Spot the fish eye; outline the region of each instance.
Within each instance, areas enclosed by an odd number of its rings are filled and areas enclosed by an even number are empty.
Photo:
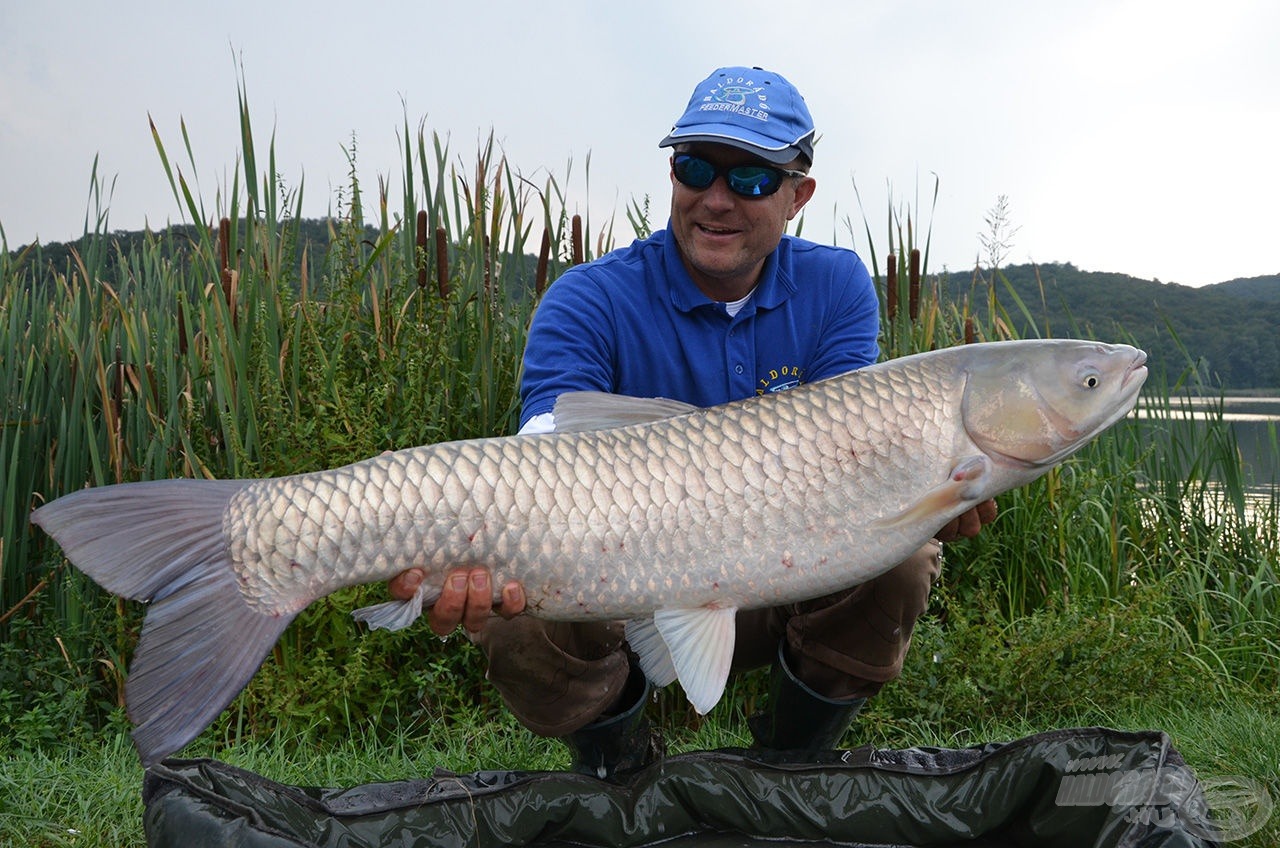
[[[1082,386],[1089,389],[1097,388],[1101,382],[1099,373],[1091,370],[1084,373],[1081,382]]]

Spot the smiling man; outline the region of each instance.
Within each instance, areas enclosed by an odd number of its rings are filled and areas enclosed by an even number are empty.
[[[854,251],[787,236],[786,228],[813,196],[814,124],[801,94],[783,76],[757,68],[721,67],[695,89],[682,116],[658,146],[670,149],[671,209],[667,228],[599,259],[568,270],[549,288],[532,321],[524,357],[521,433],[552,432],[556,397],[570,391],[598,391],[642,397],[665,397],[704,407],[784,389],[872,364],[878,358],[878,302],[867,268]],[[503,601],[494,617],[488,572],[478,569],[450,574],[428,620],[441,636],[462,625],[487,655],[490,679],[518,719],[536,733],[564,738],[573,753],[573,769],[611,775],[643,765],[660,749],[642,714],[648,685],[627,652],[621,623],[563,623],[522,616],[524,596],[518,583],[503,587]],[[768,708],[750,721],[758,745],[811,751],[836,745],[863,702],[900,673],[915,621],[924,610],[940,568],[940,547],[936,540],[883,576],[839,594],[785,607],[739,612],[734,669],[773,665]],[[939,530],[939,540],[974,535],[996,512],[988,502]],[[422,572],[409,571],[392,581],[391,594],[407,600],[421,582]]]
[[[697,287],[713,301],[736,302],[752,291],[760,280],[765,262],[777,247],[788,222],[795,217],[815,191],[816,182],[807,176],[808,162],[799,155],[783,169],[764,163],[753,154],[720,144],[697,142],[678,144],[672,160],[673,196],[669,229],[678,244],[687,271]],[[753,202],[740,203],[741,190],[760,193],[747,195]]]

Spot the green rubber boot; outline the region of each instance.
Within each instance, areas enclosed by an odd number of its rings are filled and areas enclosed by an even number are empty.
[[[865,703],[866,698],[835,700],[823,696],[808,687],[793,674],[786,661],[784,640],[780,645],[777,659],[772,667],[766,711],[754,715],[747,721],[757,746],[778,750],[791,750],[809,753],[835,748]]]
[[[619,702],[620,711],[606,716],[562,738],[571,751],[570,771],[609,780],[643,768],[665,755],[665,745],[659,734],[652,729],[644,711],[651,689],[649,682],[638,668],[633,667]]]

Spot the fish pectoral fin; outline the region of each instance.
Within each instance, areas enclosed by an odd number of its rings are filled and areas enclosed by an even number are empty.
[[[556,433],[577,432],[653,422],[699,410],[697,406],[665,398],[641,398],[602,392],[583,391],[562,393],[556,400],[553,410]]]
[[[699,714],[706,714],[715,706],[723,694],[730,668],[735,642],[735,607],[699,607],[689,608],[662,609],[655,612],[652,625],[665,647],[667,666],[679,681],[689,700]],[[651,654],[659,653],[652,646],[648,646]],[[635,642],[631,642],[633,649],[640,651]]]
[[[965,457],[954,465],[946,480],[926,493],[921,499],[897,514],[879,519],[873,523],[874,528],[893,529],[907,524],[923,521],[933,516],[952,513],[958,507],[966,503],[975,503],[983,498],[983,484],[990,474],[991,464],[987,456],[980,454],[976,456]]]
[[[427,599],[427,587],[428,581],[424,580],[409,600],[396,600],[360,608],[353,611],[350,615],[357,621],[365,623],[371,630],[382,629],[394,631],[406,628],[415,622],[421,615],[424,606],[431,606],[436,598]]]

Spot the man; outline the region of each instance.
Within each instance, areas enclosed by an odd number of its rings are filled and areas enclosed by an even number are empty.
[[[703,407],[779,390],[872,364],[878,357],[878,303],[869,273],[855,252],[784,236],[786,226],[813,196],[817,184],[809,174],[816,130],[801,94],[782,76],[757,68],[720,68],[696,88],[686,110],[659,146],[671,149],[672,201],[668,228],[591,263],[567,270],[548,290],[532,322],[524,358],[522,434],[554,430],[554,401],[563,392],[593,390],[643,397],[664,396]],[[536,733],[565,739],[579,771],[608,774],[642,766],[655,754],[643,712],[648,685],[625,649],[621,623],[562,623],[520,616],[525,600],[519,583],[506,585],[495,618],[487,570],[471,569],[452,572],[428,617],[432,631],[445,636],[461,624],[488,655],[490,679],[518,719]],[[899,674],[915,620],[925,609],[940,567],[940,546],[936,540],[880,578],[835,595],[795,605],[738,613],[734,669],[773,665],[768,710],[750,720],[753,734],[761,746],[812,751],[836,745],[868,696]],[[996,512],[989,501],[939,531],[939,539],[973,536]],[[408,599],[422,580],[422,571],[408,571],[391,582],[392,595]]]

